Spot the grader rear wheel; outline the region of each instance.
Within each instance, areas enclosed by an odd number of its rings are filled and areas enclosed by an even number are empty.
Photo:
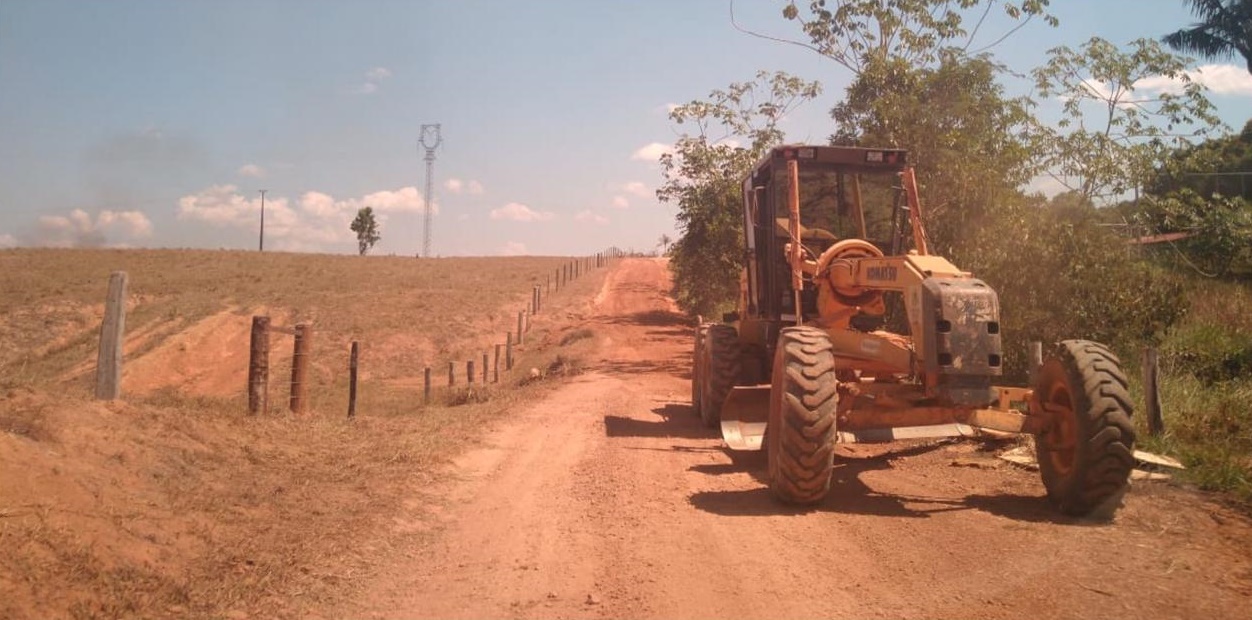
[[[823,330],[807,327],[790,327],[783,329],[780,335],[773,368],[769,423],[767,437],[770,488],[778,499],[791,504],[811,504],[821,501],[830,489],[836,428],[837,386],[833,348],[828,336]]]
[[[693,412],[696,416],[701,416],[701,400],[704,382],[703,371],[704,344],[710,325],[701,323],[696,329],[692,371],[691,392],[691,400]]]
[[[1034,392],[1051,423],[1036,437],[1037,460],[1049,498],[1063,513],[1075,516],[1087,516],[1125,490],[1130,472],[1134,465],[1133,450],[1135,436],[1131,420],[1132,410],[1125,377],[1115,356],[1104,345],[1084,340],[1070,340],[1059,343],[1039,371]]]
[[[730,325],[712,324],[702,342],[704,352],[701,371],[702,387],[700,402],[700,415],[703,422],[708,428],[717,428],[720,424],[720,414],[722,406],[731,390],[736,385],[740,372],[740,345],[736,329]]]

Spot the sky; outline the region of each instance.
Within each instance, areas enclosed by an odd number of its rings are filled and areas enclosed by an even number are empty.
[[[430,236],[432,255],[580,255],[610,247],[651,251],[662,234],[676,237],[675,208],[654,197],[662,179],[656,157],[680,135],[667,110],[765,70],[782,70],[823,84],[822,97],[791,114],[782,125],[790,142],[821,142],[835,130],[828,113],[852,78],[848,71],[808,50],[742,34],[730,23],[730,0],[591,0],[135,1],[0,0],[0,246],[75,246],[255,249],[264,188],[267,251],[356,253],[356,239],[348,225],[361,206],[378,212],[382,237],[373,254],[416,255],[423,247],[426,162],[418,141],[422,125],[440,123],[442,141],[435,153]],[[1033,21],[991,51],[1009,67],[1022,73],[1044,62],[1046,49],[1100,36],[1121,45],[1141,36],[1154,38],[1193,21],[1181,0],[1052,0],[1059,28]],[[1252,116],[1252,77],[1238,65],[1205,68],[1220,117],[1237,130]],[[740,26],[787,39],[799,35],[796,25],[782,18],[780,0],[738,0],[733,7]],[[1008,29],[1007,21],[992,19],[982,29],[988,43]]]

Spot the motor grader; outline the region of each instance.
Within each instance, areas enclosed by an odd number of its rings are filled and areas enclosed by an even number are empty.
[[[768,480],[774,496],[788,504],[812,504],[823,500],[831,486],[836,444],[1008,433],[1033,435],[1042,478],[1050,499],[1066,514],[1085,515],[1116,500],[1125,489],[1131,468],[1134,437],[1126,380],[1116,357],[1103,345],[1082,339],[1057,342],[1047,353],[1029,388],[995,385],[1003,370],[998,296],[991,287],[939,256],[931,255],[913,172],[905,150],[795,145],[772,148],[743,182],[745,250],[738,308],[718,322],[697,327],[692,392],[693,407],[709,427],[719,426],[726,445],[733,450],[767,450]]]

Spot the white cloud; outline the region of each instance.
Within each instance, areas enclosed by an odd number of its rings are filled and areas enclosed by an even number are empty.
[[[625,197],[618,195],[612,197],[612,207],[619,209],[625,209],[629,207],[629,201]]]
[[[238,168],[237,173],[241,176],[256,178],[261,178],[266,175],[266,171],[261,166],[254,164],[247,164]]]
[[[100,228],[117,230],[126,236],[133,238],[147,238],[152,236],[153,230],[152,224],[145,214],[139,211],[117,211],[105,210],[98,213],[96,225]]]
[[[463,180],[455,177],[447,179],[444,183],[444,187],[450,194],[460,194],[464,193],[472,195],[480,195],[484,193],[484,187],[479,181],[473,180]]]
[[[381,191],[372,193],[354,201],[348,201],[352,206],[351,210],[354,214],[360,208],[366,206],[372,206],[375,211],[386,212],[424,212],[424,201],[416,187],[411,186],[392,191]],[[433,214],[440,213],[437,202],[431,209]]]
[[[0,234],[0,248],[12,248],[17,246],[17,239],[13,235],[7,234]]]
[[[506,243],[498,252],[500,255],[507,256],[519,256],[527,254],[527,249],[524,243],[511,241]]]
[[[658,142],[654,142],[646,145],[635,150],[631,157],[632,160],[654,162],[658,161],[661,156],[672,151],[672,146]]]
[[[294,251],[322,251],[340,249],[356,240],[349,226],[359,209],[368,206],[378,213],[380,222],[385,221],[388,213],[410,213],[423,211],[423,201],[415,186],[396,189],[373,192],[360,197],[340,200],[319,191],[306,191],[294,205],[288,198],[268,194],[265,203],[267,248],[272,238],[276,249]],[[178,219],[200,222],[219,227],[251,230],[259,225],[261,205],[260,197],[244,197],[234,185],[210,186],[196,194],[182,197],[179,201]],[[435,204],[431,213],[440,212]]]
[[[1047,198],[1051,198],[1059,194],[1070,191],[1070,188],[1061,180],[1049,175],[1043,175],[1033,178],[1026,186],[1024,191],[1028,194],[1041,194]]]
[[[624,183],[620,187],[621,191],[642,198],[650,198],[654,197],[652,190],[650,190],[646,184],[638,181],[632,181]]]
[[[606,217],[592,212],[589,210],[584,210],[575,215],[574,219],[578,222],[591,223],[602,225],[608,224],[610,220]]]
[[[92,247],[129,245],[128,241],[152,237],[153,226],[145,214],[139,211],[120,211],[104,210],[98,213],[95,218],[81,209],[75,209],[67,215],[40,216],[34,238],[34,245],[53,247]],[[115,240],[110,244],[110,237]]]
[[[1252,95],[1252,73],[1235,65],[1227,64],[1217,65],[1209,64],[1185,72],[1188,78],[1205,86],[1213,93],[1221,95],[1240,94]],[[1134,83],[1135,89],[1158,92],[1181,93],[1185,84],[1181,79],[1162,76],[1154,76],[1140,80]]]
[[[353,89],[353,92],[365,95],[372,94],[378,91],[382,81],[388,79],[392,74],[390,70],[384,67],[375,67],[366,71],[364,75],[365,81]]]
[[[214,185],[194,195],[184,196],[178,200],[178,219],[199,221],[217,226],[239,226],[250,225],[254,221],[253,212],[259,217],[260,207],[260,198],[256,199],[255,204],[247,198],[239,194],[236,185]],[[268,203],[272,204],[277,201],[271,199]]]
[[[521,203],[512,202],[490,212],[490,218],[494,220],[510,220],[522,222],[547,221],[554,218],[554,213],[545,211],[536,211]]]

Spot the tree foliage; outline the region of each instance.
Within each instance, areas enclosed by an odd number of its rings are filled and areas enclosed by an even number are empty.
[[[1171,153],[1162,167],[1157,170],[1147,185],[1146,192],[1156,196],[1161,196],[1187,189],[1202,197],[1216,195],[1240,197],[1252,203],[1252,121],[1248,121],[1241,132],[1207,140],[1201,143],[1184,147]]]
[[[680,307],[692,314],[710,315],[735,296],[743,256],[742,191],[739,184],[754,163],[771,147],[782,142],[784,136],[777,124],[795,107],[818,96],[820,86],[781,72],[772,73],[761,71],[752,82],[733,83],[725,90],[713,90],[706,100],[696,100],[676,107],[669,115],[674,124],[690,128],[660,160],[664,182],[656,194],[661,201],[675,203],[681,236],[670,248],[675,297]]]
[[[789,0],[783,10],[784,18],[797,22],[810,43],[804,45],[859,75],[887,61],[910,67],[932,66],[952,54],[977,54],[996,46],[1029,21],[1038,18],[1056,26],[1056,19],[1046,12],[1050,0],[1024,0],[1020,2],[1004,2],[993,0],[811,0],[803,11],[795,0]],[[982,32],[987,16],[996,6],[1018,24],[1007,32],[987,34]],[[964,20],[966,12],[973,11],[981,5],[983,10],[974,26],[967,29]]]
[[[1001,69],[987,58],[949,54],[935,67],[913,67],[895,60],[870,63],[848,88],[845,99],[831,111],[838,128],[831,140],[837,144],[907,148],[926,199],[925,218],[934,250],[948,255],[957,250],[971,222],[978,222],[1001,205],[1021,200],[1017,187],[1027,182],[1033,172],[1028,137],[1031,127],[1030,103],[1023,98],[1008,98],[995,79]]]
[[[1137,39],[1124,50],[1096,36],[1076,50],[1063,46],[1050,49],[1048,63],[1032,71],[1040,97],[1060,99],[1063,115],[1056,128],[1038,125],[1039,139],[1036,143],[1041,167],[1064,186],[1097,203],[1109,200],[1145,184],[1174,150],[1208,136],[1221,126],[1201,84],[1190,79],[1186,72],[1186,60],[1163,49],[1155,40]],[[1150,79],[1161,85],[1155,94],[1149,94],[1144,81]]]
[[[976,229],[971,267],[1000,293],[1006,356],[1006,371],[1014,380],[1026,377],[1025,343],[1032,340],[1050,342],[1070,338],[1084,338],[1108,343],[1125,350],[1136,344],[1156,340],[1185,314],[1187,305],[1178,279],[1140,259],[1124,237],[1098,224],[1098,211],[1072,198],[1059,204],[1041,203],[1018,205],[1001,211],[995,219]]]
[[[372,208],[367,206],[360,209],[349,228],[357,235],[359,254],[365,256],[375,243],[381,239],[378,222]]]
[[[1173,49],[1187,53],[1193,53],[1209,59],[1232,59],[1236,54],[1243,57],[1250,73],[1252,73],[1252,0],[1184,0],[1200,21],[1163,37],[1163,41]]]
[[[1234,271],[1245,272],[1252,271],[1252,204],[1241,198],[1216,195],[1204,198],[1187,188],[1164,195],[1144,197],[1134,221],[1148,231],[1155,233],[1185,232],[1190,236],[1169,244],[1175,252],[1165,256],[1171,261],[1210,277],[1225,277]]]

